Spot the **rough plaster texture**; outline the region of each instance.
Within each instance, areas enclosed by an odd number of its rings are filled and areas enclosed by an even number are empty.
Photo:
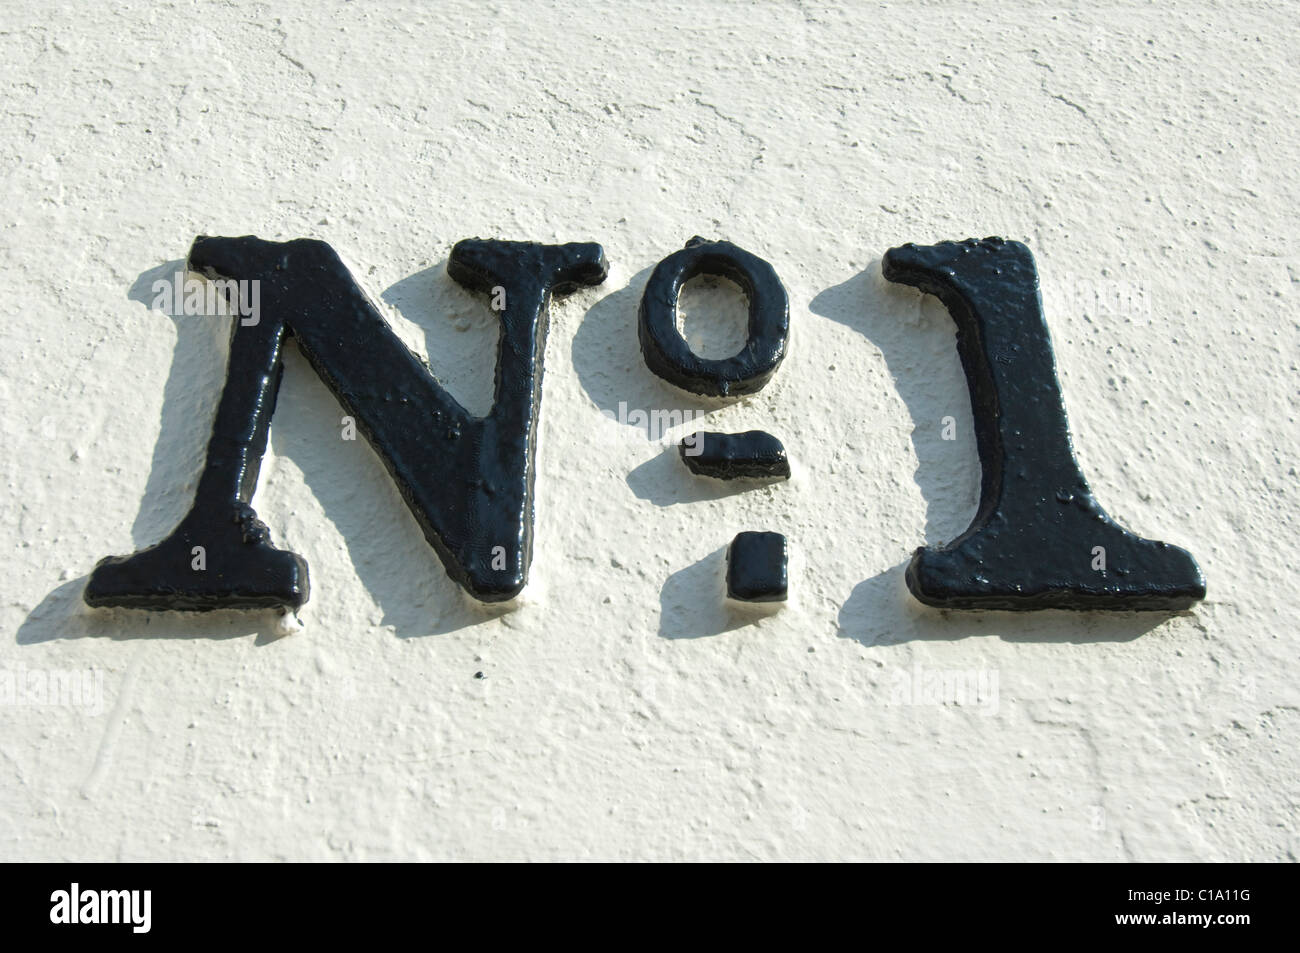
[[[0,671],[102,676],[102,705],[0,705],[0,857],[7,859],[1295,859],[1297,789],[1296,589],[1297,489],[1297,12],[1285,4],[1100,5],[1085,13],[1039,4],[510,4],[112,3],[56,7],[10,2],[0,11],[0,160],[6,185],[0,255],[4,590]],[[497,335],[489,309],[445,276],[448,249],[463,236],[602,241],[613,266],[607,285],[556,304],[546,357],[533,580],[517,611],[485,614],[461,599],[367,445],[340,441],[338,406],[292,347],[257,506],[277,541],[309,559],[314,593],[293,635],[271,615],[89,612],[79,595],[94,561],[158,541],[187,508],[224,368],[225,326],[150,309],[152,281],[173,272],[197,233],[330,240],[405,339],[471,409],[486,409]],[[968,399],[944,308],[878,276],[886,247],[990,234],[1027,241],[1036,253],[1078,455],[1103,505],[1132,530],[1189,547],[1208,576],[1209,599],[1185,615],[945,614],[921,609],[904,591],[901,569],[915,546],[954,538],[972,518],[978,486]],[[700,403],[652,377],[638,357],[634,312],[650,268],[694,234],[727,238],[772,261],[791,294],[791,355],[765,391],[736,403]],[[710,430],[770,429],[784,440],[799,471],[792,483],[736,494],[689,475],[671,450],[616,418],[620,402],[630,409],[704,409]],[[777,529],[791,538],[793,604],[757,621],[729,614],[719,599],[723,547],[741,529]],[[725,287],[699,287],[686,304],[685,329],[707,354],[734,348],[742,306]],[[998,692],[972,699],[923,686],[946,671]]]

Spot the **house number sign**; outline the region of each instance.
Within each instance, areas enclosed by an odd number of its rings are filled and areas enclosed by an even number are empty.
[[[289,335],[379,456],[451,578],[481,603],[508,601],[525,588],[532,552],[535,456],[549,300],[606,279],[606,255],[598,243],[543,244],[469,238],[454,245],[446,269],[459,284],[488,296],[501,321],[492,408],[484,417],[471,416],[437,381],[426,364],[399,340],[331,247],[322,241],[199,237],[190,248],[188,268],[205,276],[237,307],[256,300],[255,314],[244,307],[233,321],[226,375],[192,508],[165,540],[131,555],[102,559],[91,574],[83,596],[88,605],[179,610],[298,608],[309,598],[308,567],[302,556],[276,547],[251,506],[283,370],[281,348]],[[1205,597],[1205,582],[1195,561],[1185,549],[1136,536],[1115,523],[1097,503],[1073,454],[1033,256],[1020,242],[989,239],[893,247],[883,258],[884,277],[939,297],[956,323],[958,351],[969,389],[983,484],[973,524],[948,546],[918,548],[906,570],[906,586],[922,604],[952,609],[1180,610]],[[770,263],[730,243],[695,238],[655,267],[639,304],[638,335],[646,365],[657,375],[686,392],[723,398],[755,393],[776,373],[789,347],[788,294]],[[747,340],[737,354],[722,360],[700,359],[677,331],[677,300],[684,283],[699,274],[723,275],[742,287],[749,304]],[[695,433],[679,447],[685,468],[710,479],[779,480],[790,474],[786,447],[771,433]],[[727,597],[743,602],[780,603],[787,595],[787,539],[776,532],[741,532],[728,548]]]

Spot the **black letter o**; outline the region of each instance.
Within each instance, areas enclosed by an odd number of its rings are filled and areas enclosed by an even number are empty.
[[[778,368],[786,353],[789,329],[788,296],[771,264],[728,242],[694,237],[679,251],[659,262],[647,283],[640,303],[638,329],[643,359],[656,375],[689,392],[709,396],[733,396],[754,393],[762,388]],[[742,349],[729,359],[709,360],[697,356],[678,332],[676,320],[678,299],[683,284],[700,274],[722,275],[740,285],[749,302],[747,341]]]

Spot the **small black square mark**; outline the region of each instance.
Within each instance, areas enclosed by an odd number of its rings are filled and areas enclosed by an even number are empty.
[[[787,538],[778,532],[746,532],[738,533],[727,550],[727,597],[746,602],[784,602],[788,597]]]

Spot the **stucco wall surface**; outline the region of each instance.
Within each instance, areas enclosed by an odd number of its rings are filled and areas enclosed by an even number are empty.
[[[1296,6],[1277,4],[841,4],[176,3],[0,4],[0,167],[6,194],[0,218],[0,442],[4,484],[0,670],[30,686],[79,672],[88,691],[64,697],[17,692],[0,708],[0,859],[878,859],[1295,860],[1297,837],[1297,569],[1298,148]],[[96,560],[158,542],[188,508],[225,367],[226,325],[153,307],[152,282],[176,272],[196,234],[329,240],[401,336],[472,411],[489,407],[497,325],[487,303],[446,276],[449,248],[466,236],[604,243],[612,268],[606,284],[555,302],[545,359],[532,582],[513,612],[483,612],[460,596],[365,441],[342,441],[339,406],[292,346],[256,505],[277,542],[309,560],[314,591],[299,624],[270,615],[90,612],[80,594]],[[919,607],[901,581],[913,549],[954,539],[973,517],[979,486],[969,399],[945,308],[880,276],[880,255],[892,245],[997,234],[1027,242],[1035,254],[1077,453],[1102,505],[1132,531],[1188,547],[1205,570],[1209,597],[1186,614],[943,613]],[[653,265],[694,235],[728,239],[772,262],[791,296],[790,357],[761,393],[729,403],[699,401],[658,380],[640,360],[635,329],[639,295]],[[798,471],[791,482],[737,494],[688,474],[670,447],[619,413],[696,410],[709,430],[767,429],[784,439]],[[792,545],[791,604],[755,622],[724,607],[718,578],[726,543],[744,529],[783,531]],[[714,357],[737,347],[744,301],[724,284],[701,282],[683,303],[686,336]]]

